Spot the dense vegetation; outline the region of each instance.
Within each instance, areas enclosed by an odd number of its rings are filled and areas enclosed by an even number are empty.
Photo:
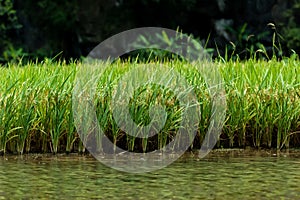
[[[11,60],[40,58],[57,56],[67,58],[79,58],[88,54],[90,50],[105,39],[119,32],[133,28],[147,26],[154,26],[175,29],[180,28],[183,32],[205,40],[210,36],[209,47],[214,49],[214,55],[218,55],[217,49],[224,56],[226,46],[228,51],[233,51],[242,58],[248,58],[248,52],[255,51],[263,45],[271,51],[273,41],[272,36],[275,31],[277,35],[276,42],[280,42],[284,51],[279,52],[277,56],[288,55],[293,51],[299,53],[299,0],[284,1],[274,0],[248,0],[244,1],[234,0],[229,1],[221,0],[187,0],[179,0],[175,1],[165,0],[144,0],[140,1],[122,0],[97,1],[93,0],[60,1],[56,0],[0,0],[0,62],[4,63]],[[269,27],[268,23],[275,24],[276,30]]]
[[[216,59],[214,63],[219,69],[224,79],[227,99],[227,111],[226,120],[217,147],[263,147],[279,149],[293,147],[300,147],[299,133],[300,129],[300,102],[299,53],[300,41],[299,0],[294,0],[287,2],[273,0],[267,1],[229,1],[215,0],[211,1],[183,0],[174,1],[162,0],[127,1],[117,0],[95,2],[91,0],[89,4],[81,0],[76,1],[40,0],[36,1],[0,0],[0,61],[3,65],[0,69],[0,152],[83,152],[85,148],[80,140],[73,118],[72,92],[78,67],[87,65],[80,61],[73,62],[74,58],[82,58],[88,54],[93,47],[109,36],[131,28],[146,26],[159,26],[187,32],[200,43],[205,45],[206,51]],[[180,126],[182,109],[175,94],[157,85],[149,85],[138,88],[130,102],[130,115],[137,124],[149,124],[149,105],[166,104],[167,120],[165,125],[157,136],[146,139],[136,138],[125,133],[116,124],[110,106],[116,82],[129,70],[135,67],[138,62],[157,64],[155,59],[174,59],[164,63],[182,74],[193,88],[198,100],[201,111],[200,121],[197,135],[190,149],[196,149],[200,147],[209,125],[211,103],[204,80],[192,65],[168,52],[150,49],[129,53],[113,64],[99,81],[95,103],[99,122],[105,133],[113,143],[130,151],[145,152],[161,148],[171,140]],[[140,59],[128,63],[125,59],[136,56]],[[284,10],[280,10],[279,2],[283,3]],[[199,23],[195,24],[193,19],[199,19]],[[140,45],[138,41],[132,45]],[[268,12],[270,7],[274,12]],[[257,24],[262,19],[263,24]],[[54,60],[68,60],[63,62]]]
[[[283,149],[281,148],[300,147],[300,139],[299,135],[300,127],[300,60],[295,56],[278,62],[275,58],[268,61],[250,59],[246,61],[219,60],[214,63],[219,69],[224,79],[227,102],[226,120],[217,147],[261,147]],[[39,63],[29,63],[25,65],[11,64],[7,67],[0,68],[1,77],[0,82],[0,151],[17,153],[30,152],[82,152],[84,149],[74,126],[72,105],[72,92],[74,85],[74,79],[78,69],[84,63],[75,63],[53,62],[49,59]],[[147,89],[139,88],[130,103],[132,116],[137,123],[147,123],[149,104],[165,104],[168,115],[166,124],[157,136],[149,138],[145,141],[132,137],[121,131],[114,121],[110,108],[111,94],[116,86],[116,80],[120,79],[125,72],[135,67],[136,63],[123,62],[119,61],[114,63],[99,81],[95,98],[98,120],[106,135],[118,146],[136,152],[150,151],[160,148],[170,141],[178,127],[178,122],[182,111],[173,94],[164,89],[154,85]],[[193,87],[201,109],[201,115],[198,132],[191,148],[195,149],[199,148],[208,128],[211,108],[211,104],[205,83],[195,68],[183,61],[175,60],[164,64],[182,74]]]

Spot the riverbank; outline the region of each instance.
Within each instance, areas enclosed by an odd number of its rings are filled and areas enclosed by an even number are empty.
[[[54,63],[49,60],[42,63],[31,63],[20,66],[12,64],[6,68],[0,68],[1,75],[0,80],[0,151],[4,153],[61,153],[84,152],[85,148],[80,139],[80,135],[74,122],[74,111],[72,99],[72,94],[77,71],[80,67],[84,67],[82,63],[73,63],[67,64],[62,62]],[[298,58],[292,58],[279,61],[273,60],[267,61],[255,60],[228,62],[217,61],[212,64],[218,68],[224,81],[227,107],[225,120],[220,138],[215,147],[220,148],[239,148],[243,147],[286,149],[300,146],[300,62]],[[156,85],[139,87],[129,103],[130,114],[134,122],[144,125],[150,123],[149,105],[165,105],[167,116],[165,125],[158,134],[147,139],[140,139],[127,134],[119,128],[114,119],[111,107],[112,98],[119,80],[129,71],[135,68],[139,64],[116,62],[98,79],[94,104],[99,123],[104,133],[114,144],[126,150],[138,152],[146,152],[161,148],[172,140],[180,126],[182,110],[181,105],[175,94]],[[209,128],[212,104],[206,83],[195,66],[181,61],[174,61],[164,64],[184,77],[189,85],[193,87],[193,91],[197,97],[200,115],[196,136],[189,150],[199,149]],[[97,145],[101,143],[102,136],[99,136]]]
[[[206,157],[200,159],[198,156],[198,151],[187,152],[180,156],[177,162],[198,161],[215,161],[218,159],[228,159],[241,158],[245,159],[258,158],[268,158],[272,157],[283,158],[300,158],[300,149],[291,149],[279,151],[275,149],[260,149],[260,150],[253,148],[249,148],[245,149],[215,149],[210,152]],[[55,154],[49,153],[32,153],[21,155],[7,154],[3,155],[0,159],[4,161],[12,160],[16,160],[28,162],[39,162],[62,161],[81,161],[85,162],[96,161],[97,159],[92,155],[88,153],[83,154],[73,153],[68,154],[64,153],[59,153]]]

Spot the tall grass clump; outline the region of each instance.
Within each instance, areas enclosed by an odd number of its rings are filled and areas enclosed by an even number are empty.
[[[40,152],[84,152],[85,148],[80,139],[74,124],[74,115],[72,107],[72,94],[78,67],[84,67],[85,64],[79,62],[69,63],[46,60],[41,63],[29,63],[25,65],[11,64],[0,68],[0,151],[9,153]],[[300,147],[300,75],[300,62],[297,56],[279,60],[275,58],[268,60],[251,59],[244,61],[236,60],[216,61],[212,64],[217,66],[224,80],[227,104],[226,120],[217,147],[241,147],[250,146],[258,148],[265,147],[278,149],[296,147]],[[125,73],[138,66],[135,62],[119,61],[113,63],[98,80],[94,101],[99,123],[105,135],[116,145],[127,150],[137,152],[147,152],[160,149],[173,140],[180,128],[180,124],[184,110],[174,92],[157,84],[149,84],[136,88],[128,104],[130,117],[137,125],[142,126],[150,123],[150,107],[161,105],[165,107],[166,114],[164,127],[155,135],[147,138],[135,137],[124,132],[122,128],[118,126],[113,115],[112,99],[116,91],[116,86]],[[191,87],[198,100],[199,111],[199,123],[196,138],[190,137],[191,149],[199,148],[205,137],[210,121],[212,104],[207,86],[201,74],[193,65],[181,60],[165,61],[163,64],[183,76]],[[97,148],[102,149],[102,135],[97,135]],[[152,64],[159,66],[160,62],[148,61]]]
[[[67,67],[65,63],[54,63],[48,60],[41,64],[29,63],[23,66],[12,65],[5,68],[1,68],[1,125],[1,137],[2,141],[1,143],[2,149],[10,140],[8,151],[23,153],[24,149],[27,152],[50,152],[57,153],[60,140],[67,136],[69,143],[73,140],[73,136],[68,136],[70,129],[74,136],[75,130],[71,128],[74,125],[68,117],[72,111],[70,105],[71,104],[70,97],[72,90],[73,81],[75,73],[75,67],[71,65]],[[65,141],[61,143],[65,145]]]
[[[227,63],[221,67],[223,76],[227,88],[228,116],[224,130],[231,140],[231,146],[233,146],[233,140],[237,138],[238,146],[252,145],[256,147],[266,146],[267,147],[275,147],[279,150],[284,144],[288,149],[291,133],[299,130],[299,113],[300,106],[299,97],[300,86],[299,69],[299,59],[287,59],[279,62],[274,59],[269,61],[255,60],[251,60],[241,62]],[[240,142],[243,137],[244,143]]]

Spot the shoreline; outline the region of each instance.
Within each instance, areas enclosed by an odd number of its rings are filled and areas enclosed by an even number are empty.
[[[248,148],[244,149],[235,148],[231,149],[215,149],[211,151],[208,155],[203,158],[199,158],[197,150],[185,152],[178,160],[183,161],[187,160],[194,159],[198,161],[202,160],[207,161],[212,159],[225,158],[243,158],[266,157],[276,157],[280,158],[281,157],[300,158],[300,149],[290,149],[279,151],[275,149],[262,149]],[[5,161],[11,160],[32,161],[90,161],[97,160],[92,154],[88,153],[68,153],[70,154],[62,153],[53,154],[51,153],[30,153],[26,154],[6,154],[0,156],[0,160]]]

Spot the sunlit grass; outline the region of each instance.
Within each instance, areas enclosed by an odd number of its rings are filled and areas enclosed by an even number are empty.
[[[55,63],[47,60],[42,63],[31,63],[24,65],[11,64],[7,67],[0,68],[0,150],[16,153],[33,152],[83,152],[84,150],[73,122],[72,95],[77,68],[83,63],[75,63],[67,64],[63,62]],[[296,57],[279,61],[274,60],[266,61],[257,60],[218,62],[213,63],[219,68],[224,80],[227,102],[227,115],[218,147],[242,147],[246,146],[276,148],[300,147],[300,62]],[[153,85],[148,85],[137,89],[129,104],[129,109],[134,122],[141,125],[149,123],[149,106],[162,104],[166,106],[167,116],[165,125],[158,135],[150,138],[139,139],[125,133],[116,125],[111,109],[111,103],[113,91],[123,74],[137,65],[133,63],[115,62],[103,75],[99,80],[95,102],[99,123],[105,133],[115,144],[131,151],[146,152],[161,148],[173,139],[180,126],[181,114],[183,110],[171,90]],[[209,125],[211,103],[206,84],[198,71],[190,64],[179,60],[163,64],[179,72],[193,88],[198,99],[200,111],[200,119],[197,136],[191,148],[199,148],[204,138]],[[96,140],[101,141],[101,136]]]

